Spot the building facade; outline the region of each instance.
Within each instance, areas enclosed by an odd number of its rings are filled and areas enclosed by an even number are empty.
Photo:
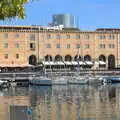
[[[46,61],[50,62],[51,60],[51,65],[53,65],[55,61],[61,61],[69,65],[76,65],[78,60],[79,60],[80,64],[81,65],[86,63],[96,69],[100,67],[112,69],[120,66],[120,29],[98,29],[94,31],[84,31],[68,29],[58,30],[49,30],[39,26],[1,26],[0,29],[0,66],[24,66],[31,64],[31,65],[35,65],[41,62]]]

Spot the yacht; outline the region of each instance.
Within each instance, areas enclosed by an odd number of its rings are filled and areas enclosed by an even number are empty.
[[[103,82],[104,81],[104,77],[103,76],[91,75],[87,75],[86,78],[87,79],[89,84],[98,84]]]
[[[68,77],[64,76],[58,76],[56,77],[52,80],[52,84],[55,85],[67,85],[68,83]]]
[[[73,76],[72,79],[71,79],[67,82],[70,84],[87,84],[87,80],[86,80],[85,76],[80,76],[76,75],[78,76]]]
[[[52,80],[51,79],[46,77],[47,76],[42,76],[40,77],[30,77],[29,80],[30,85],[42,85],[47,86],[52,85]]]

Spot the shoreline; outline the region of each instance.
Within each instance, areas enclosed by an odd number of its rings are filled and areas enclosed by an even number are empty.
[[[59,69],[55,71],[54,70],[52,71],[47,71],[46,69],[45,73],[48,74],[56,74],[54,73],[61,74],[77,74],[75,73],[80,74],[114,74],[112,75],[116,74],[114,75],[119,74],[120,76],[120,70],[87,70],[73,71],[68,70],[70,71],[63,70],[59,70]],[[9,72],[11,71],[7,72],[0,72],[0,75],[11,75],[9,74],[14,75],[12,74],[17,75],[22,75],[20,74],[29,75],[41,75],[45,72],[41,71],[36,70],[38,71],[31,70],[33,71],[20,71],[12,72],[14,71]]]

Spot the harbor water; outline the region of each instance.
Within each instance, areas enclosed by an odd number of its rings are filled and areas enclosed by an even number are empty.
[[[4,89],[0,90],[0,120],[120,120],[120,84],[112,84],[110,85],[103,85],[99,86],[89,85],[67,85],[65,86],[61,85],[45,86],[41,86],[17,87],[13,87],[6,89]]]

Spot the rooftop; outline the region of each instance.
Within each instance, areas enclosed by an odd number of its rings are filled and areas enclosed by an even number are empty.
[[[27,26],[11,26],[5,25],[7,26],[3,25],[5,26],[0,26],[0,30],[3,31],[41,31],[45,30],[50,31],[59,31],[60,30],[62,32],[120,32],[120,28],[99,28],[94,31],[81,30],[78,28],[63,28],[59,29],[59,26],[52,27],[46,26],[35,25]]]

